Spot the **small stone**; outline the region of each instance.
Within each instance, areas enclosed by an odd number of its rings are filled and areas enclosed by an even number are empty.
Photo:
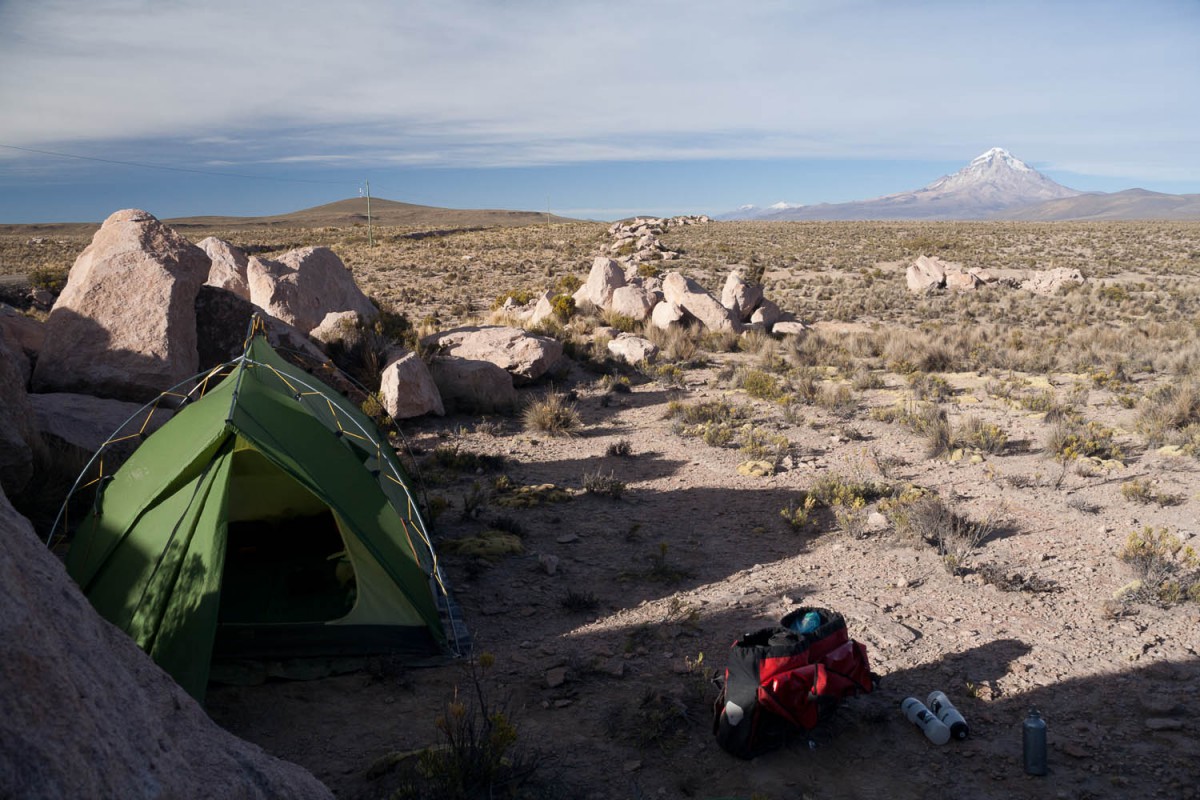
[[[560,559],[557,556],[550,554],[539,554],[538,561],[540,566],[546,574],[551,576],[556,575]]]
[[[640,770],[642,766],[642,761],[638,760],[626,761],[623,766],[625,773],[631,773]]]
[[[1155,731],[1174,731],[1183,729],[1183,721],[1179,719],[1159,718],[1150,718],[1145,721],[1145,726],[1149,729]]]
[[[557,667],[546,671],[545,677],[547,688],[557,688],[565,684],[567,677],[567,671],[566,667]]]
[[[560,534],[556,539],[556,542],[562,544],[571,543],[579,540],[579,535],[572,533]]]

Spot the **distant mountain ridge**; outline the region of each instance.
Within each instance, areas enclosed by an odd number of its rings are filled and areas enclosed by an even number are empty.
[[[372,224],[380,226],[421,226],[466,227],[519,226],[550,222],[571,222],[576,220],[540,212],[526,211],[452,209],[419,205],[372,197],[370,207]],[[273,225],[284,227],[343,227],[367,223],[367,199],[360,197],[347,199],[286,214],[256,217],[203,216],[167,219],[163,221],[175,227],[235,227]]]
[[[767,208],[744,206],[717,219],[788,220],[977,220],[1000,219],[1022,220],[1123,219],[1200,219],[1200,195],[1171,195],[1136,189],[1113,193],[1086,193],[1059,184],[1013,156],[1005,148],[994,147],[974,159],[961,170],[938,179],[918,190],[894,194],[868,200],[834,204],[796,205],[781,202]]]

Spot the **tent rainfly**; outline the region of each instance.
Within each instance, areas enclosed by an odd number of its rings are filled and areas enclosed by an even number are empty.
[[[79,527],[67,558],[68,570],[101,615],[125,631],[193,696],[203,700],[213,657],[268,658],[458,651],[465,641],[407,477],[394,452],[372,421],[339,393],[277,355],[262,335],[254,333],[224,379],[215,371],[188,395],[189,402],[140,446],[111,478],[100,481],[95,506]]]

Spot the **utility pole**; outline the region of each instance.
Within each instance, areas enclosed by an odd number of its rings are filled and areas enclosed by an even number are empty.
[[[367,207],[368,230],[369,238],[369,246],[373,247],[373,231],[370,202],[371,198],[369,184],[369,180],[365,180]]]

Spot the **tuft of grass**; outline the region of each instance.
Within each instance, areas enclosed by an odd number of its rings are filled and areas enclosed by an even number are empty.
[[[1162,386],[1145,397],[1139,407],[1136,429],[1151,445],[1174,444],[1189,444],[1193,442],[1181,440],[1181,434],[1189,428],[1200,425],[1200,381],[1193,379],[1181,383]],[[1182,437],[1193,441],[1200,438],[1193,435]]]
[[[573,403],[562,394],[551,392],[527,405],[522,414],[522,420],[526,430],[546,433],[557,436],[570,436],[576,434],[582,425],[582,421]]]
[[[794,531],[801,532],[807,528],[813,521],[813,514],[817,505],[816,499],[810,494],[802,493],[802,497],[799,502],[795,500],[789,501],[788,505],[780,510],[780,515],[788,526]]]
[[[595,611],[599,606],[599,602],[596,596],[591,592],[578,592],[569,589],[562,602],[563,607],[568,611],[575,613],[583,613]]]
[[[973,520],[958,512],[940,498],[930,493],[923,493],[908,502],[891,505],[893,523],[901,536],[933,545],[942,557],[945,568],[951,574],[957,574],[964,570],[985,540],[997,529],[999,521],[994,515],[980,520]]]
[[[1179,495],[1159,492],[1151,481],[1134,478],[1121,485],[1122,496],[1127,500],[1144,504],[1156,503],[1160,506],[1178,505],[1185,499]]]
[[[1132,601],[1153,601],[1165,606],[1174,605],[1188,598],[1200,603],[1200,558],[1192,547],[1183,545],[1179,537],[1165,529],[1146,526],[1139,531],[1132,531],[1118,555],[1119,559],[1131,568],[1136,580],[1121,591],[1121,599]]]
[[[985,422],[971,415],[964,420],[952,438],[963,446],[973,448],[989,454],[998,454],[1004,451],[1008,440],[1007,434],[997,425]]]
[[[633,452],[632,443],[627,439],[621,439],[616,442],[609,445],[606,450],[606,455],[612,457],[627,457],[632,456]]]
[[[587,494],[606,496],[615,499],[620,499],[626,488],[626,484],[615,477],[614,473],[610,472],[606,475],[601,470],[595,472],[585,473],[582,480],[583,488]]]
[[[534,786],[541,755],[521,745],[515,716],[506,703],[493,700],[493,682],[489,676],[496,659],[488,652],[469,662],[465,686],[455,688],[452,697],[435,721],[440,743],[415,753],[392,753],[376,761],[368,771],[368,777],[377,778],[400,768],[404,781],[392,796],[398,800],[422,798],[441,798],[467,800],[471,798],[532,796],[526,793]]]

